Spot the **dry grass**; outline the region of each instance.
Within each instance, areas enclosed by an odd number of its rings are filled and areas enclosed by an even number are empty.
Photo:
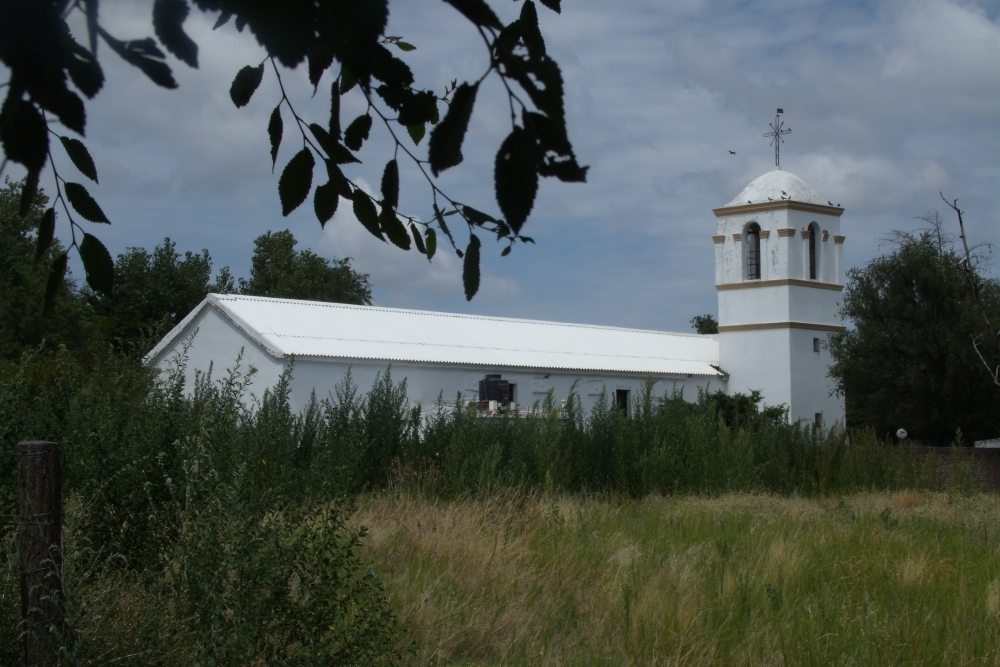
[[[742,495],[713,498],[683,497],[622,501],[597,498],[506,495],[450,502],[391,492],[362,499],[355,521],[370,528],[367,546],[395,607],[412,625],[409,637],[420,645],[412,664],[505,665],[702,665],[837,665],[1000,664],[1000,499],[993,496],[961,498],[938,494],[907,492],[812,500]]]

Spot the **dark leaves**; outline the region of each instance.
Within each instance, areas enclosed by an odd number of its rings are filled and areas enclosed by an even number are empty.
[[[48,148],[48,136],[46,123],[38,109],[31,103],[23,100],[10,90],[0,112],[0,138],[6,158],[24,165],[27,170],[36,174],[41,171],[46,159]]]
[[[353,196],[353,210],[356,217],[367,230],[380,240],[385,241],[381,231],[378,218],[378,214],[373,203],[366,195],[359,191]]]
[[[95,164],[84,144],[79,140],[63,136],[59,136],[60,140],[70,159],[80,172],[92,180],[98,183],[98,179]]]
[[[429,261],[432,259],[436,252],[437,243],[435,230],[431,227],[427,227],[424,232],[425,236],[425,241],[426,255]]]
[[[344,144],[353,151],[359,151],[363,142],[368,139],[373,120],[370,115],[366,114],[358,117],[351,122],[344,132]]]
[[[381,183],[381,190],[384,203],[389,207],[394,208],[398,208],[399,186],[399,175],[397,162],[394,158],[385,165]]]
[[[214,24],[212,29],[215,30],[227,24],[231,19],[234,14],[230,11],[222,11]]]
[[[329,182],[333,189],[339,196],[350,199],[352,195],[349,183],[338,166],[337,163],[331,160],[325,160],[329,178]]]
[[[334,216],[339,202],[339,196],[334,187],[330,182],[317,187],[314,194],[314,210],[317,217],[322,226]]]
[[[392,208],[384,203],[379,218],[380,228],[387,238],[396,246],[404,250],[409,250],[411,246],[410,242],[410,238],[403,224],[398,218]]]
[[[66,196],[73,208],[84,218],[92,222],[110,224],[110,220],[106,216],[103,211],[97,203],[91,196],[84,186],[76,183],[67,182],[64,185]]]
[[[152,81],[158,85],[169,89],[176,88],[177,84],[172,75],[170,68],[163,61],[165,55],[159,49],[151,38],[123,42],[113,37],[102,28],[98,27],[98,32],[104,40],[122,59],[143,71]]]
[[[72,82],[87,98],[93,98],[103,85],[104,79],[102,70],[93,54],[74,41],[66,55],[64,64]]]
[[[520,15],[519,21],[522,40],[527,48],[531,58],[539,58],[545,56],[545,48],[544,41],[539,28],[538,19],[534,3],[530,0],[525,0]]]
[[[414,243],[419,253],[426,255],[426,248],[422,237],[419,231],[413,223],[409,223],[409,230],[412,235]]]
[[[55,212],[54,207],[46,210],[39,224],[37,237],[35,261],[38,262],[44,255],[51,245],[54,237],[55,223]]]
[[[247,66],[243,67],[235,76],[230,89],[230,97],[237,108],[240,108],[248,104],[254,93],[262,81],[264,66],[262,62],[258,67]]]
[[[67,267],[68,257],[67,253],[63,252],[55,258],[51,266],[46,286],[43,310],[46,314],[50,312],[57,292],[62,285],[65,272]]]
[[[309,149],[303,147],[289,162],[284,169],[279,179],[278,190],[281,203],[283,216],[287,216],[299,206],[307,197],[312,185],[313,170],[315,163],[312,153]]]
[[[462,162],[461,148],[474,105],[479,83],[472,85],[463,82],[455,91],[448,112],[445,117],[436,127],[432,133],[429,145],[429,159],[434,176],[447,169]]]
[[[26,217],[30,211],[36,195],[38,186],[39,178],[38,172],[29,172],[26,176],[21,190],[19,206],[19,213],[20,217]]]
[[[414,84],[414,77],[408,65],[393,55],[385,46],[378,44],[373,51],[372,66],[372,74],[375,78],[391,87],[400,88],[406,88]]]
[[[280,111],[281,104],[279,103],[273,111],[270,117],[267,130],[271,146],[272,168],[272,173],[276,164],[276,160],[283,133],[283,123]]]
[[[471,300],[478,291],[480,283],[480,240],[472,233],[466,250],[464,254],[463,267],[463,284],[465,293],[467,300]]]
[[[425,135],[426,129],[424,123],[405,126],[407,131],[416,146],[418,145]]]
[[[103,244],[95,237],[85,232],[84,238],[79,247],[80,255],[86,274],[87,281],[91,288],[100,293],[110,297],[112,292],[114,277],[114,266],[111,256]]]
[[[188,16],[189,8],[186,0],[155,0],[153,7],[153,25],[155,33],[164,46],[179,59],[193,68],[198,68],[198,48],[195,42],[184,32],[182,25]]]
[[[560,4],[561,0],[540,0],[541,3],[548,8],[557,13],[561,13],[561,9]]]
[[[481,26],[491,27],[497,30],[502,30],[503,26],[498,17],[484,0],[444,0],[453,6],[475,24]]]
[[[495,192],[500,209],[514,232],[518,233],[531,211],[538,187],[537,150],[535,143],[523,128],[516,126],[501,145],[495,159]]]
[[[341,137],[340,110],[339,77],[331,84],[331,98],[330,119],[328,128],[330,136],[335,140],[339,141]]]
[[[462,205],[462,214],[472,223],[478,225],[482,225],[488,223],[493,223],[497,222],[493,217],[470,206]]]
[[[356,157],[341,144],[330,137],[326,130],[317,124],[313,123],[309,127],[320,146],[335,163],[340,164],[360,162]]]

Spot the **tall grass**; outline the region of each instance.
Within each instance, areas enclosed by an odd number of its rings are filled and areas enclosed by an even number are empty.
[[[375,494],[362,501],[354,520],[369,527],[368,549],[394,605],[411,623],[408,636],[420,647],[410,665],[847,665],[863,667],[887,665],[1000,665],[1000,501],[995,497],[907,491],[812,498],[747,495],[648,497],[636,500],[595,495],[505,494],[446,501],[409,492]]]
[[[283,664],[384,663],[404,657],[408,643],[376,577],[360,554],[365,532],[345,524],[357,493],[401,487],[446,500],[509,494],[605,493],[623,497],[743,492],[822,497],[856,491],[936,488],[949,481],[956,489],[968,475],[953,465],[950,480],[941,477],[931,461],[922,463],[906,448],[886,446],[870,433],[788,426],[783,410],[760,407],[758,397],[703,395],[693,404],[678,396],[654,397],[650,384],[627,417],[602,398],[588,415],[572,393],[563,407],[551,394],[527,413],[485,417],[468,405],[438,406],[426,414],[408,408],[405,382],[395,383],[388,369],[364,396],[347,376],[332,396],[312,401],[300,415],[289,411],[289,375],[257,399],[246,394],[252,370],[238,364],[218,378],[201,376],[187,392],[181,365],[161,377],[113,353],[86,370],[65,353],[0,368],[0,513],[15,513],[15,442],[46,438],[61,443],[67,507],[66,549],[69,632],[64,657],[84,663],[237,665],[275,661]],[[18,665],[16,563],[12,534],[6,533],[0,591],[0,663]]]

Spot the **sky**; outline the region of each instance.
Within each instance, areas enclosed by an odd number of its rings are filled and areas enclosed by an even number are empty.
[[[232,24],[212,32],[215,16],[194,11],[184,27],[200,47],[197,71],[169,57],[180,88],[162,90],[104,48],[99,54],[108,82],[89,104],[86,143],[96,163],[101,183],[95,186],[76,172],[58,144],[53,149],[57,167],[67,180],[85,182],[112,222],[111,227],[87,224],[115,256],[130,246],[152,248],[169,236],[181,251],[208,248],[216,268],[228,266],[236,276],[248,276],[254,238],[268,230],[290,229],[303,247],[330,258],[351,257],[354,268],[370,275],[376,305],[689,332],[693,315],[716,312],[712,209],[727,204],[748,182],[774,168],[774,152],[764,136],[778,106],[791,133],[782,147],[781,167],[805,180],[823,197],[844,206],[845,265],[859,267],[891,249],[890,233],[925,226],[919,217],[938,209],[954,234],[958,229],[938,193],[960,202],[973,243],[1000,245],[1000,2],[778,0],[746,1],[563,0],[561,16],[538,6],[546,48],[562,68],[568,128],[579,162],[590,167],[586,185],[543,179],[531,216],[521,232],[537,241],[500,258],[502,246],[483,234],[483,278],[479,294],[467,303],[461,285],[461,261],[444,246],[434,260],[381,243],[365,231],[342,202],[338,214],[321,230],[309,203],[283,218],[277,193],[279,171],[300,147],[285,109],[285,140],[272,175],[266,126],[281,93],[271,71],[246,108],[236,109],[227,95],[232,78],[243,65],[259,63],[264,55],[249,31],[240,35]],[[471,25],[441,0],[390,3],[388,34],[401,36],[418,48],[402,56],[415,72],[418,86],[441,92],[451,80],[477,79],[487,67],[487,52]],[[465,142],[463,164],[442,174],[438,184],[455,199],[498,215],[492,187],[494,154],[510,128],[505,96],[495,75],[483,85]],[[116,1],[101,4],[102,23],[115,37],[136,39],[152,34],[149,2]],[[326,74],[314,99],[303,66],[281,76],[300,117],[326,124],[331,73]],[[392,148],[386,129],[376,124],[355,168],[345,171],[354,182],[375,191]],[[401,162],[401,210],[429,218],[431,193],[414,166]],[[365,110],[356,90],[343,99],[342,124]],[[521,3],[492,2],[504,22],[517,18]],[[42,188],[54,190],[50,171],[42,177]],[[74,18],[73,29],[85,43],[81,22]],[[410,150],[425,158],[426,141]]]

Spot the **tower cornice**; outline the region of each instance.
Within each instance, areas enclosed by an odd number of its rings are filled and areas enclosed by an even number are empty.
[[[790,200],[780,200],[759,203],[728,206],[712,209],[716,217],[721,217],[777,210],[796,210],[840,217],[845,212],[843,208]]]

